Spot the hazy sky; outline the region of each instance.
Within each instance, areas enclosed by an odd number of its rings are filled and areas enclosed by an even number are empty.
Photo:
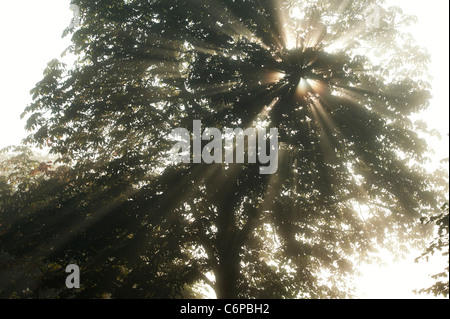
[[[58,58],[70,42],[69,38],[61,39],[62,31],[70,24],[72,13],[69,9],[70,0],[15,0],[13,1],[3,1],[0,13],[0,38],[2,42],[0,54],[0,97],[0,149],[6,146],[19,143],[27,135],[23,128],[26,123],[19,118],[23,110],[31,101],[29,92],[42,77],[42,73],[49,61],[54,58]],[[432,62],[430,72],[434,78],[432,107],[421,116],[432,126],[440,130],[444,140],[429,140],[437,151],[437,159],[448,157],[449,106],[449,1],[445,0],[389,0],[405,9],[405,12],[417,15],[420,23],[411,30],[414,34],[419,44],[427,48],[432,55]],[[365,275],[359,282],[363,297],[374,298],[412,298],[411,290],[432,282],[426,277],[431,265],[414,265],[412,256],[408,261],[382,269],[372,266],[364,268]],[[438,268],[432,270],[433,272],[442,270]]]
[[[24,129],[25,121],[20,121],[20,115],[24,109],[31,101],[30,91],[42,78],[47,63],[54,58],[58,58],[70,42],[69,38],[62,40],[61,36],[64,29],[70,24],[72,13],[69,9],[70,0],[16,0],[12,1],[3,1],[0,13],[0,38],[2,42],[0,54],[0,68],[1,72],[0,81],[0,111],[0,148],[13,144],[18,144],[27,135]]]

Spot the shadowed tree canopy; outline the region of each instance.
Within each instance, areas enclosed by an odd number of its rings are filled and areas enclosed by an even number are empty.
[[[383,1],[191,0],[75,0],[81,11],[81,27],[66,30],[74,42],[68,50],[78,58],[70,68],[56,60],[50,62],[41,82],[32,90],[34,102],[25,109],[31,134],[26,141],[32,145],[49,148],[57,163],[35,161],[27,149],[17,148],[1,168],[9,174],[0,180],[1,191],[0,216],[0,295],[9,297],[166,298],[181,297],[186,288],[209,284],[219,298],[337,298],[351,295],[350,279],[357,261],[365,260],[377,245],[400,252],[406,243],[420,245],[427,229],[419,221],[438,214],[441,200],[425,170],[427,144],[417,133],[424,125],[410,121],[410,116],[428,107],[429,84],[423,80],[429,56],[399,29],[415,20],[395,8],[386,8]],[[259,164],[170,164],[168,152],[174,144],[169,135],[173,128],[192,128],[193,120],[202,120],[204,127],[225,128],[264,126],[279,129],[279,171],[273,175],[259,175]],[[65,266],[74,262],[81,267],[82,289],[75,291],[64,289]],[[380,25],[372,28],[367,26],[369,4],[380,5]]]

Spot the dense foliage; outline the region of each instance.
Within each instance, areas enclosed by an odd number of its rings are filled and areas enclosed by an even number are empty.
[[[10,297],[170,298],[183,296],[183,291],[202,284],[211,286],[219,298],[336,298],[349,296],[355,263],[369,257],[369,252],[379,245],[400,253],[408,244],[421,245],[427,229],[419,220],[440,214],[440,199],[434,188],[435,179],[425,172],[427,144],[418,134],[424,123],[412,123],[410,116],[428,107],[429,84],[423,81],[428,57],[400,27],[415,20],[402,14],[398,8],[385,8],[382,1],[192,0],[75,0],[81,11],[81,27],[66,30],[74,42],[69,49],[78,59],[70,68],[56,60],[50,62],[42,80],[32,91],[34,102],[26,108],[31,145],[49,148],[57,162],[36,162],[27,149],[19,148],[2,165],[0,215],[0,295]],[[173,128],[183,127],[192,131],[192,120],[201,120],[205,127],[225,128],[262,126],[279,128],[279,171],[273,175],[260,175],[258,164],[168,164],[168,152],[174,143],[169,134]],[[65,265],[77,263],[82,271],[82,290],[69,290],[64,287]],[[379,27],[367,28],[367,6],[373,3],[381,6]]]

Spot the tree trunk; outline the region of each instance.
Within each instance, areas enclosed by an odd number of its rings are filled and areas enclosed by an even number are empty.
[[[239,294],[238,283],[241,270],[240,266],[241,259],[240,254],[248,235],[252,231],[257,214],[257,210],[253,209],[247,212],[249,215],[249,219],[245,227],[241,229],[236,225],[235,216],[235,210],[240,200],[239,194],[241,194],[245,191],[231,186],[231,189],[222,190],[222,197],[218,204],[219,214],[216,220],[217,232],[216,242],[217,254],[217,263],[214,272],[216,280],[215,291],[218,299],[237,299]],[[221,185],[235,185],[235,176],[226,178]],[[238,187],[245,187],[244,182]]]
[[[223,266],[219,266],[217,270],[215,271],[216,283],[215,289],[216,295],[218,299],[237,299],[238,297],[237,283],[238,283],[239,268],[234,266],[227,269]]]
[[[216,280],[215,290],[218,299],[238,299],[238,283],[241,270],[240,266],[241,259],[240,254],[243,246],[248,235],[253,229],[253,219],[250,219],[244,229],[240,230],[233,224],[228,223],[226,228],[229,232],[223,232],[219,230],[217,247],[218,249],[218,262],[214,272]]]
[[[238,230],[236,227],[234,219],[234,211],[236,200],[235,193],[231,192],[227,192],[222,201],[219,207],[220,213],[217,219],[217,225],[218,231],[216,244],[218,261],[216,269],[214,271],[216,279],[216,286],[215,290],[218,299],[236,299],[238,294],[237,285],[240,270],[239,253],[241,249],[241,244],[238,239]]]

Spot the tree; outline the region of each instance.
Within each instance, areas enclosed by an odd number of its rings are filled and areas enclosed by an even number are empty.
[[[427,231],[419,219],[432,215],[439,209],[432,181],[423,168],[427,147],[409,116],[428,107],[429,85],[421,79],[429,58],[408,35],[398,30],[415,19],[403,16],[398,8],[384,8],[382,1],[242,1],[76,0],[81,13],[81,28],[65,31],[73,34],[71,51],[79,57],[71,69],[54,59],[33,91],[34,102],[23,113],[28,117],[29,143],[48,147],[67,168],[63,176],[38,186],[42,196],[29,198],[30,190],[17,190],[2,210],[23,218],[11,223],[3,212],[2,252],[14,260],[27,259],[40,269],[32,281],[42,295],[101,297],[105,294],[116,298],[135,297],[155,298],[179,296],[185,287],[201,282],[212,287],[219,298],[335,298],[348,296],[352,289],[346,283],[353,273],[355,260],[364,260],[377,245],[403,250],[405,243],[420,245]],[[168,152],[174,144],[169,133],[178,126],[192,131],[194,119],[200,119],[206,128],[265,126],[279,128],[279,171],[273,175],[260,175],[258,164],[169,164]],[[81,267],[85,282],[80,292],[61,290],[61,269],[74,261]],[[368,4],[380,5],[380,28],[366,29]],[[22,290],[31,284],[11,282],[0,293],[23,296]],[[5,268],[14,273],[22,271],[9,263]],[[43,197],[46,205],[36,205]]]
[[[432,276],[435,281],[435,283],[430,287],[417,290],[415,292],[419,294],[432,294],[435,296],[443,296],[447,298],[449,294],[449,268],[448,264],[449,248],[449,213],[448,190],[448,169],[442,167],[436,171],[436,181],[441,181],[435,185],[440,188],[438,194],[448,194],[446,199],[444,195],[440,198],[441,206],[441,210],[440,214],[423,219],[422,222],[429,224],[435,224],[437,229],[437,234],[429,244],[423,254],[415,260],[417,262],[424,259],[428,261],[431,256],[440,253],[442,256],[447,257],[447,267],[441,272]],[[448,164],[448,158],[441,162]]]

